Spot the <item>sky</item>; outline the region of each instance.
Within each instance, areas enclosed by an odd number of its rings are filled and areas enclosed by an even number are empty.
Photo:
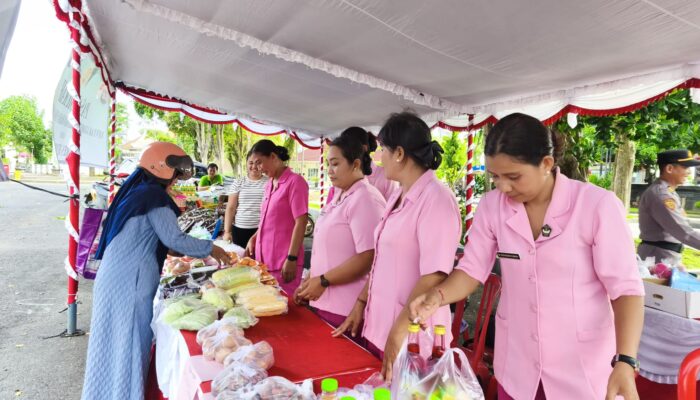
[[[56,18],[51,0],[25,0],[21,2],[20,11],[12,40],[9,47],[0,79],[0,100],[15,95],[28,95],[37,99],[38,107],[43,112],[45,127],[50,128],[54,92],[60,77],[69,59],[71,50],[69,31],[65,24]],[[128,137],[136,137],[143,128],[167,129],[164,124],[155,124],[140,120],[133,110],[132,99],[117,91],[117,102],[127,104],[130,112]]]

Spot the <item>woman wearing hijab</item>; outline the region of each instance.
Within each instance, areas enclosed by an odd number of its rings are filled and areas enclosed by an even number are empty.
[[[145,378],[147,373],[153,335],[150,325],[152,318],[153,301],[160,277],[160,271],[169,249],[191,256],[200,258],[211,255],[221,262],[230,262],[226,253],[210,241],[196,239],[185,234],[178,228],[177,220],[180,211],[166,191],[177,179],[187,179],[192,175],[193,161],[177,145],[157,141],[147,147],[140,159],[139,166],[119,191],[109,210],[95,258],[101,261],[93,292],[93,309],[85,377],[82,396],[83,400],[131,399],[140,400],[144,398]]]

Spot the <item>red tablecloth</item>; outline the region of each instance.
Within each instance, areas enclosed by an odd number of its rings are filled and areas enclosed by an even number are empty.
[[[274,351],[275,365],[268,371],[270,376],[281,376],[298,383],[313,378],[315,390],[320,393],[320,382],[323,378],[332,377],[337,378],[341,387],[350,387],[363,382],[374,373],[380,371],[381,365],[379,360],[347,338],[334,338],[330,335],[332,328],[307,309],[297,306],[290,302],[289,313],[285,315],[272,317],[262,317],[257,325],[245,331],[245,336],[255,343],[264,340],[270,343]],[[196,342],[196,332],[181,331],[189,349],[191,356],[202,355],[202,349]],[[205,382],[201,384],[202,392],[209,394],[211,382]]]

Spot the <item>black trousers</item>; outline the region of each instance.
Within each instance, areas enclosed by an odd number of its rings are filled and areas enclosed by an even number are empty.
[[[234,225],[232,228],[233,243],[241,247],[246,248],[247,244],[250,239],[255,233],[257,230],[257,228],[247,229],[243,228],[239,228]]]

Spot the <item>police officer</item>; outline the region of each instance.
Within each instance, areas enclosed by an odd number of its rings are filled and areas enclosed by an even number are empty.
[[[666,260],[679,265],[684,244],[700,250],[700,231],[694,230],[690,225],[685,212],[681,205],[681,200],[676,191],[677,187],[685,182],[693,167],[700,165],[700,159],[687,150],[670,150],[656,154],[660,172],[660,177],[645,190],[640,199],[639,206],[639,219],[640,235],[642,242],[638,248],[638,255],[643,259],[654,256],[657,263]]]

